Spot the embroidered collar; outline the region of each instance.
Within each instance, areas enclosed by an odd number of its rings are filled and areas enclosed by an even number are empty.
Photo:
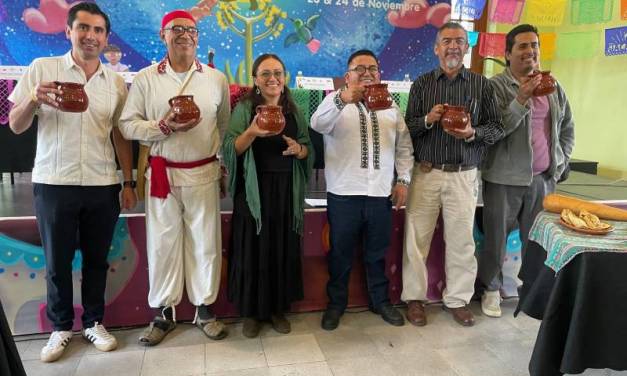
[[[169,65],[169,59],[167,55],[166,53],[166,55],[159,63],[157,67],[157,70],[159,74],[165,74],[167,65]],[[203,72],[203,68],[201,63],[200,62],[196,57],[194,61],[196,71],[201,73]]]

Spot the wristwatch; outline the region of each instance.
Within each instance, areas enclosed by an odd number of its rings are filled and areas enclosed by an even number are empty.
[[[132,180],[128,181],[124,181],[123,184],[124,187],[136,188],[136,181]]]
[[[402,178],[398,177],[400,178],[397,178],[396,183],[401,185],[407,187],[410,185],[410,181],[408,179]]]

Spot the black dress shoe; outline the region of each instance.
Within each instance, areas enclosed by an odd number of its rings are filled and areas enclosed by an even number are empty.
[[[334,309],[327,309],[323,315],[321,322],[321,327],[326,330],[330,331],[335,329],[338,327],[340,318],[342,315],[342,313]]]
[[[394,326],[404,326],[405,321],[402,315],[395,307],[388,303],[386,304],[382,304],[378,309],[376,313],[380,314],[383,320]]]

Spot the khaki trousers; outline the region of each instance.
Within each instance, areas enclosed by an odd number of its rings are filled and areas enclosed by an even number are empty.
[[[427,300],[428,273],[426,263],[438,217],[441,209],[444,225],[446,287],[443,292],[443,302],[447,307],[456,308],[469,303],[474,293],[474,286],[477,270],[477,262],[475,256],[475,245],[473,237],[474,216],[478,193],[477,169],[459,172],[445,172],[435,169],[426,173],[420,170],[420,165],[415,163],[406,210],[404,251],[403,258],[403,291],[401,297],[402,301]]]

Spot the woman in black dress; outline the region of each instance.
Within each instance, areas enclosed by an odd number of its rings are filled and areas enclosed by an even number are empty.
[[[304,191],[313,163],[313,151],[308,133],[308,123],[292,100],[289,90],[285,85],[285,66],[277,55],[265,54],[258,57],[253,65],[254,86],[235,108],[231,117],[223,148],[224,159],[230,174],[230,191],[233,197],[232,233],[228,260],[228,298],[236,305],[244,319],[243,334],[250,338],[258,336],[262,321],[270,321],[277,332],[289,334],[291,327],[285,316],[292,302],[303,299],[301,238],[304,214]],[[258,128],[256,110],[258,105],[280,105],[286,120],[286,125],[282,133],[274,133]]]

